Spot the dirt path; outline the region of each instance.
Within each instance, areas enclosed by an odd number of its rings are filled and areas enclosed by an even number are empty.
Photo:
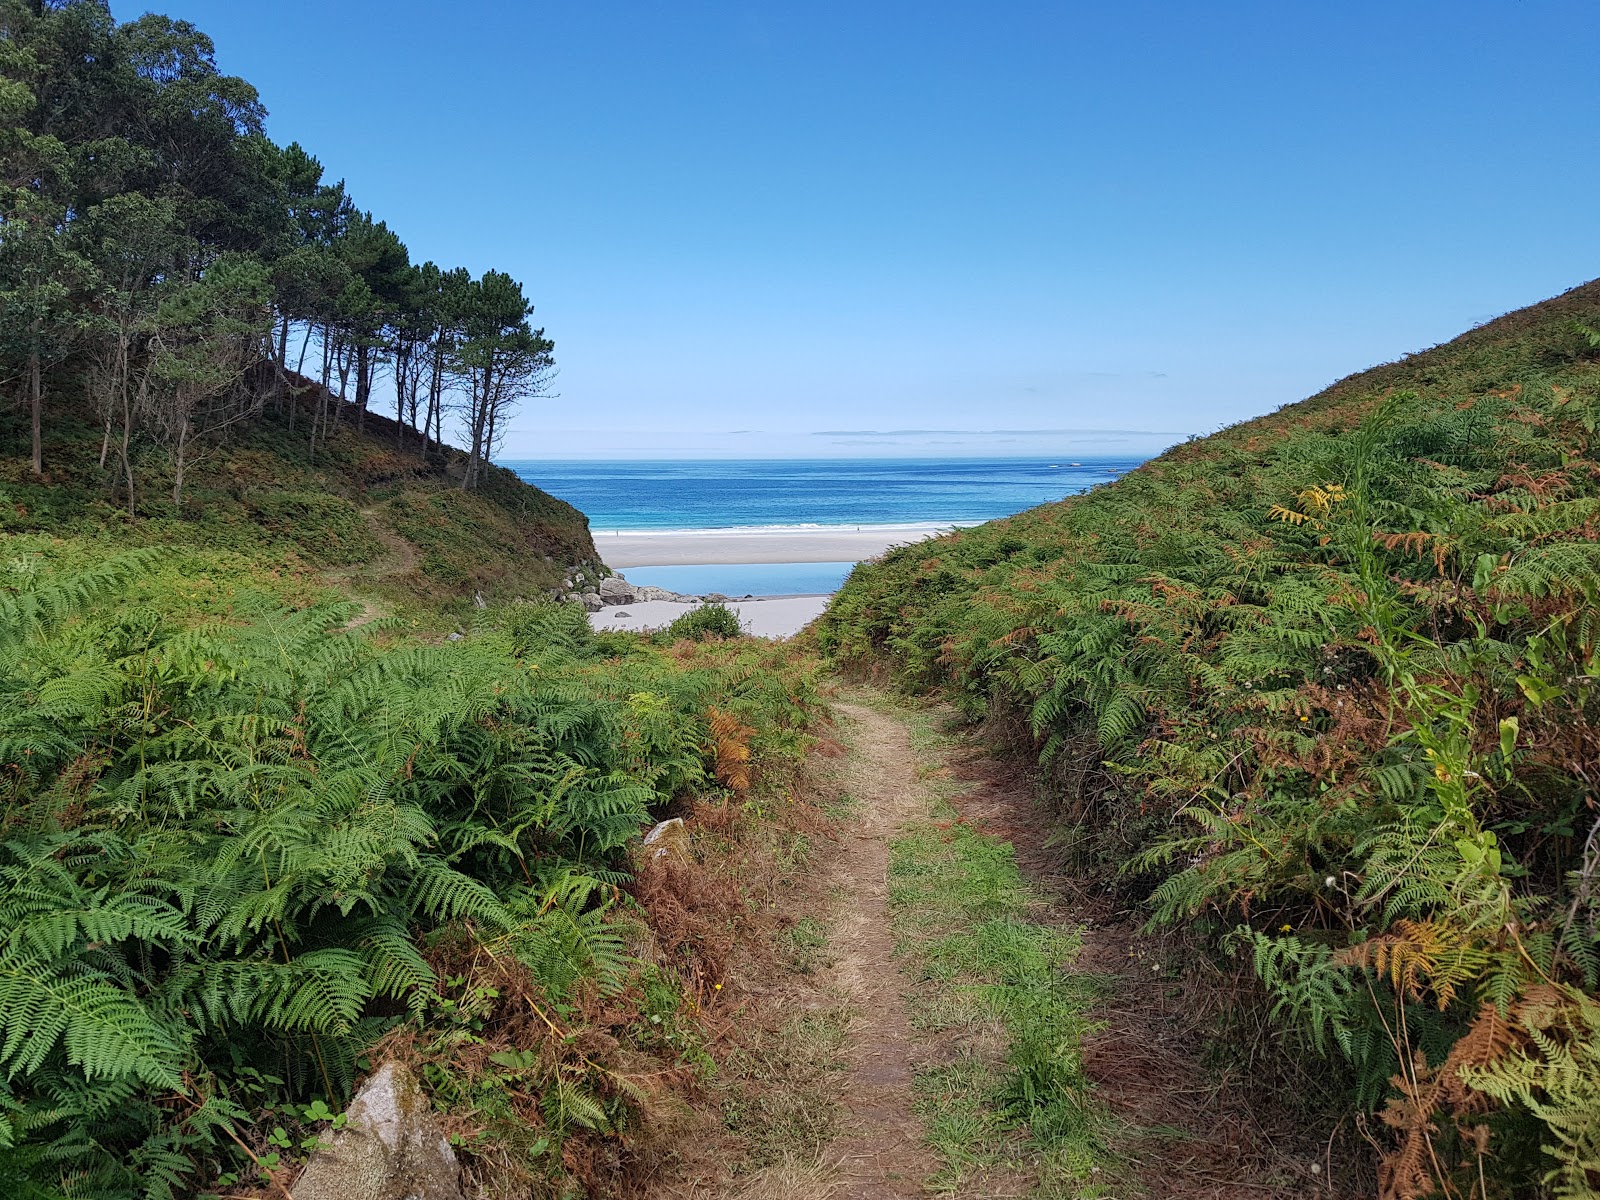
[[[846,998],[856,1014],[846,1052],[850,1066],[840,1134],[823,1155],[824,1164],[836,1168],[838,1185],[832,1195],[850,1200],[923,1195],[922,1182],[934,1171],[934,1163],[912,1111],[912,1083],[915,1046],[903,996],[906,982],[895,965],[887,895],[889,841],[906,822],[926,814],[907,729],[902,723],[864,706],[840,702],[833,707],[844,720],[851,751],[842,782],[863,807],[859,824],[850,831],[834,865],[833,882],[841,895],[830,941],[835,955],[832,986]]]
[[[1021,1196],[1047,1180],[1040,1154],[965,1160],[951,1178],[948,1103],[937,1099],[928,1110],[928,1129],[918,1117],[915,1076],[958,1060],[960,1051],[948,1027],[913,1028],[908,1005],[938,1004],[940,983],[914,983],[895,954],[888,883],[891,843],[948,827],[951,817],[1006,845],[1032,894],[1025,923],[1081,936],[1081,949],[1060,968],[1091,981],[1086,1017],[1104,1023],[1083,1040],[1082,1057],[1092,1094],[1090,1125],[1106,1156],[1050,1177],[1056,1184],[1080,1180],[1086,1195],[1215,1200],[1236,1197],[1331,1197],[1362,1194],[1359,1172],[1280,1105],[1265,1105],[1236,1069],[1217,1072],[1206,1063],[1208,1017],[1215,987],[1176,970],[1167,946],[1141,929],[1142,914],[1122,912],[1105,896],[1087,893],[1051,847],[1052,819],[1026,770],[961,737],[928,736],[927,715],[909,719],[867,703],[834,702],[843,753],[832,756],[817,784],[854,801],[813,881],[817,919],[827,926],[825,966],[762,991],[782,1012],[831,1011],[849,1026],[831,1062],[844,1069],[827,1084],[807,1075],[814,1106],[838,1117],[833,1138],[785,1152],[783,1164],[687,1194],[737,1200],[858,1200],[924,1197],[935,1182],[960,1197]],[[959,870],[936,887],[960,888]]]
[[[372,534],[388,551],[384,558],[368,566],[364,573],[369,582],[409,573],[417,568],[419,559],[414,546],[378,520],[376,507],[360,510]],[[388,614],[387,608],[371,598],[359,598],[363,609],[344,625],[347,630],[358,628]],[[347,584],[357,573],[354,569],[331,573],[329,578],[337,578]]]

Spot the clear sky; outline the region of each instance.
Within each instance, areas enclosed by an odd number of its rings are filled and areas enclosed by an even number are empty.
[[[1600,9],[1590,0],[1253,0],[747,3],[645,0],[421,3],[417,0],[168,0],[160,10],[193,21],[216,39],[220,65],[259,87],[276,141],[300,140],[421,258],[522,278],[557,349],[559,397],[527,406],[508,439],[504,457],[929,454],[1085,454],[1142,452],[1300,399],[1346,373],[1416,350],[1600,274]],[[148,7],[114,0],[122,20]]]

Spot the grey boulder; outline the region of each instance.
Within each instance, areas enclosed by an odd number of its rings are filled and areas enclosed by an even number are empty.
[[[457,1160],[413,1074],[403,1064],[389,1060],[368,1079],[349,1106],[346,1125],[334,1134],[330,1144],[316,1151],[292,1189],[296,1200],[463,1200]]]
[[[688,602],[695,599],[663,588],[647,585],[634,588],[636,603],[655,601]]]

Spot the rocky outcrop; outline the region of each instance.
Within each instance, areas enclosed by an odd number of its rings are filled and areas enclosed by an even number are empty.
[[[623,575],[603,566],[595,567],[586,565],[570,569],[557,587],[551,589],[549,597],[560,602],[582,605],[589,613],[599,612],[604,608],[658,601],[686,604],[729,603],[739,599],[752,600],[757,598],[748,594],[738,598],[716,593],[701,595],[682,594],[660,587],[632,584]]]
[[[656,601],[668,601],[678,603],[699,603],[705,600],[727,599],[723,597],[685,595],[654,586],[637,586],[630,583],[621,574],[611,573],[599,579],[580,572],[572,572],[562,582],[562,586],[552,591],[552,597],[568,603],[582,604],[591,613],[603,608]]]
[[[346,1125],[332,1136],[331,1143],[316,1152],[293,1187],[294,1200],[463,1200],[458,1163],[414,1075],[402,1064],[392,1061],[384,1063],[361,1088],[347,1111]]]
[[[699,598],[673,592],[662,588],[650,586],[635,587],[636,602],[643,602],[655,600],[660,600],[676,602],[694,602]]]

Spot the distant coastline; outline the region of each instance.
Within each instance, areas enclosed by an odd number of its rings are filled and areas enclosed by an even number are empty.
[[[1088,491],[1140,465],[1141,457],[1073,459],[1065,454],[1057,459],[1027,458],[600,460],[516,460],[502,465],[587,513],[592,540],[603,563],[636,584],[686,595],[723,594],[734,597],[832,593],[857,562],[878,557],[889,550]],[[759,610],[771,621],[776,609]]]

